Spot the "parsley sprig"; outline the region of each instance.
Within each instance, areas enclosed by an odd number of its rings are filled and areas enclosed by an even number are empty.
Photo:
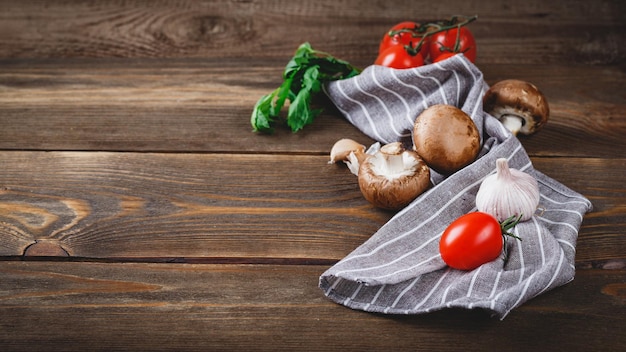
[[[323,84],[331,81],[349,78],[357,75],[362,71],[347,62],[336,58],[325,52],[314,50],[309,43],[303,43],[298,48],[293,57],[286,66],[283,75],[283,83],[276,89],[270,93],[260,98],[254,107],[251,118],[252,127],[255,132],[273,133],[275,123],[287,101],[289,101],[287,116],[287,124],[294,133],[300,130],[305,126],[312,123],[315,117],[321,113],[323,109],[313,109],[311,105],[312,98],[321,91]]]

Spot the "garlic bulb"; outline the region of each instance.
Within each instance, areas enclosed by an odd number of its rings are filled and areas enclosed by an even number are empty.
[[[525,221],[531,218],[535,212],[539,203],[540,195],[537,180],[531,175],[515,169],[509,169],[507,159],[503,158],[496,159],[496,174],[486,177],[481,184],[476,196],[476,206],[479,211],[489,213],[498,219],[498,221],[503,221],[512,216],[521,216],[520,221]]]

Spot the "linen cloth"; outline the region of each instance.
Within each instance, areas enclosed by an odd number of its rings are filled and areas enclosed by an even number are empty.
[[[434,104],[447,104],[459,107],[471,117],[481,133],[482,148],[476,161],[448,177],[431,171],[431,180],[434,186],[396,214],[364,243],[320,276],[319,286],[331,300],[354,309],[391,314],[417,314],[448,308],[484,309],[503,320],[511,310],[538,295],[571,281],[575,274],[574,260],[578,233],[584,214],[593,209],[590,200],[535,169],[520,142],[496,119],[482,110],[482,98],[488,87],[480,70],[461,54],[441,62],[411,69],[398,70],[380,66],[369,66],[359,75],[349,79],[331,82],[324,87],[325,92],[347,120],[369,137],[384,144],[398,140],[412,147],[411,134],[414,121],[421,111]],[[508,158],[509,166],[529,173],[537,179],[540,189],[540,207],[543,212],[516,226],[513,233],[523,240],[507,239],[508,258],[495,260],[469,272],[448,268],[439,255],[439,240],[445,228],[459,216],[476,210],[475,196],[483,179],[494,172],[497,158]]]

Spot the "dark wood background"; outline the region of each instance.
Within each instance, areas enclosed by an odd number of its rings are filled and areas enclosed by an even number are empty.
[[[359,1],[353,0],[281,1],[0,1],[0,344],[3,350],[392,350],[518,350],[623,351],[626,344],[626,187],[625,2],[620,0],[582,1]],[[588,197],[595,207],[580,227],[576,258],[577,276],[573,282],[529,301],[500,322],[478,311],[445,311],[419,316],[383,316],[351,310],[328,301],[317,287],[318,275],[367,239],[394,214],[373,208],[362,198],[353,176],[340,166],[327,164],[329,148],[341,137],[372,143],[329,106],[313,124],[295,135],[282,125],[274,135],[252,134],[249,119],[254,102],[280,84],[282,69],[302,41],[364,68],[373,62],[381,35],[397,21],[442,19],[454,14],[479,15],[471,26],[478,43],[478,65],[489,84],[510,77],[534,82],[547,96],[552,112],[550,123],[537,136],[520,137],[536,168]]]

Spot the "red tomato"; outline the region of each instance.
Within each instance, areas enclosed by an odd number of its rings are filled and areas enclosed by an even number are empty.
[[[403,69],[421,66],[425,63],[421,55],[422,54],[410,55],[404,47],[400,46],[392,46],[380,54],[377,58],[375,62],[376,65],[380,65],[398,69]]]
[[[444,61],[444,60],[456,55],[458,53],[450,52],[446,52],[441,54],[432,62],[437,62]]]
[[[473,212],[464,215],[452,222],[445,230],[440,241],[440,251],[442,258],[447,265],[453,268],[461,270],[473,270],[481,265],[494,260],[502,253],[504,240],[501,226],[497,219],[489,214],[481,212]]]
[[[435,62],[438,57],[444,53],[448,52],[463,53],[470,61],[474,63],[476,59],[476,52],[477,52],[475,39],[469,29],[465,26],[460,28],[460,32],[456,28],[434,34],[430,39],[430,49],[429,51],[431,60]]]
[[[401,46],[403,47],[407,45],[414,47],[420,42],[421,38],[417,32],[417,28],[419,28],[420,24],[412,21],[405,21],[395,25],[386,32],[381,40],[379,47],[379,55],[390,47],[395,46]],[[420,52],[422,54],[422,58],[426,58],[429,51],[428,39],[427,37],[422,46]],[[411,31],[409,32],[403,32],[390,36],[388,32],[403,30],[403,29]]]

